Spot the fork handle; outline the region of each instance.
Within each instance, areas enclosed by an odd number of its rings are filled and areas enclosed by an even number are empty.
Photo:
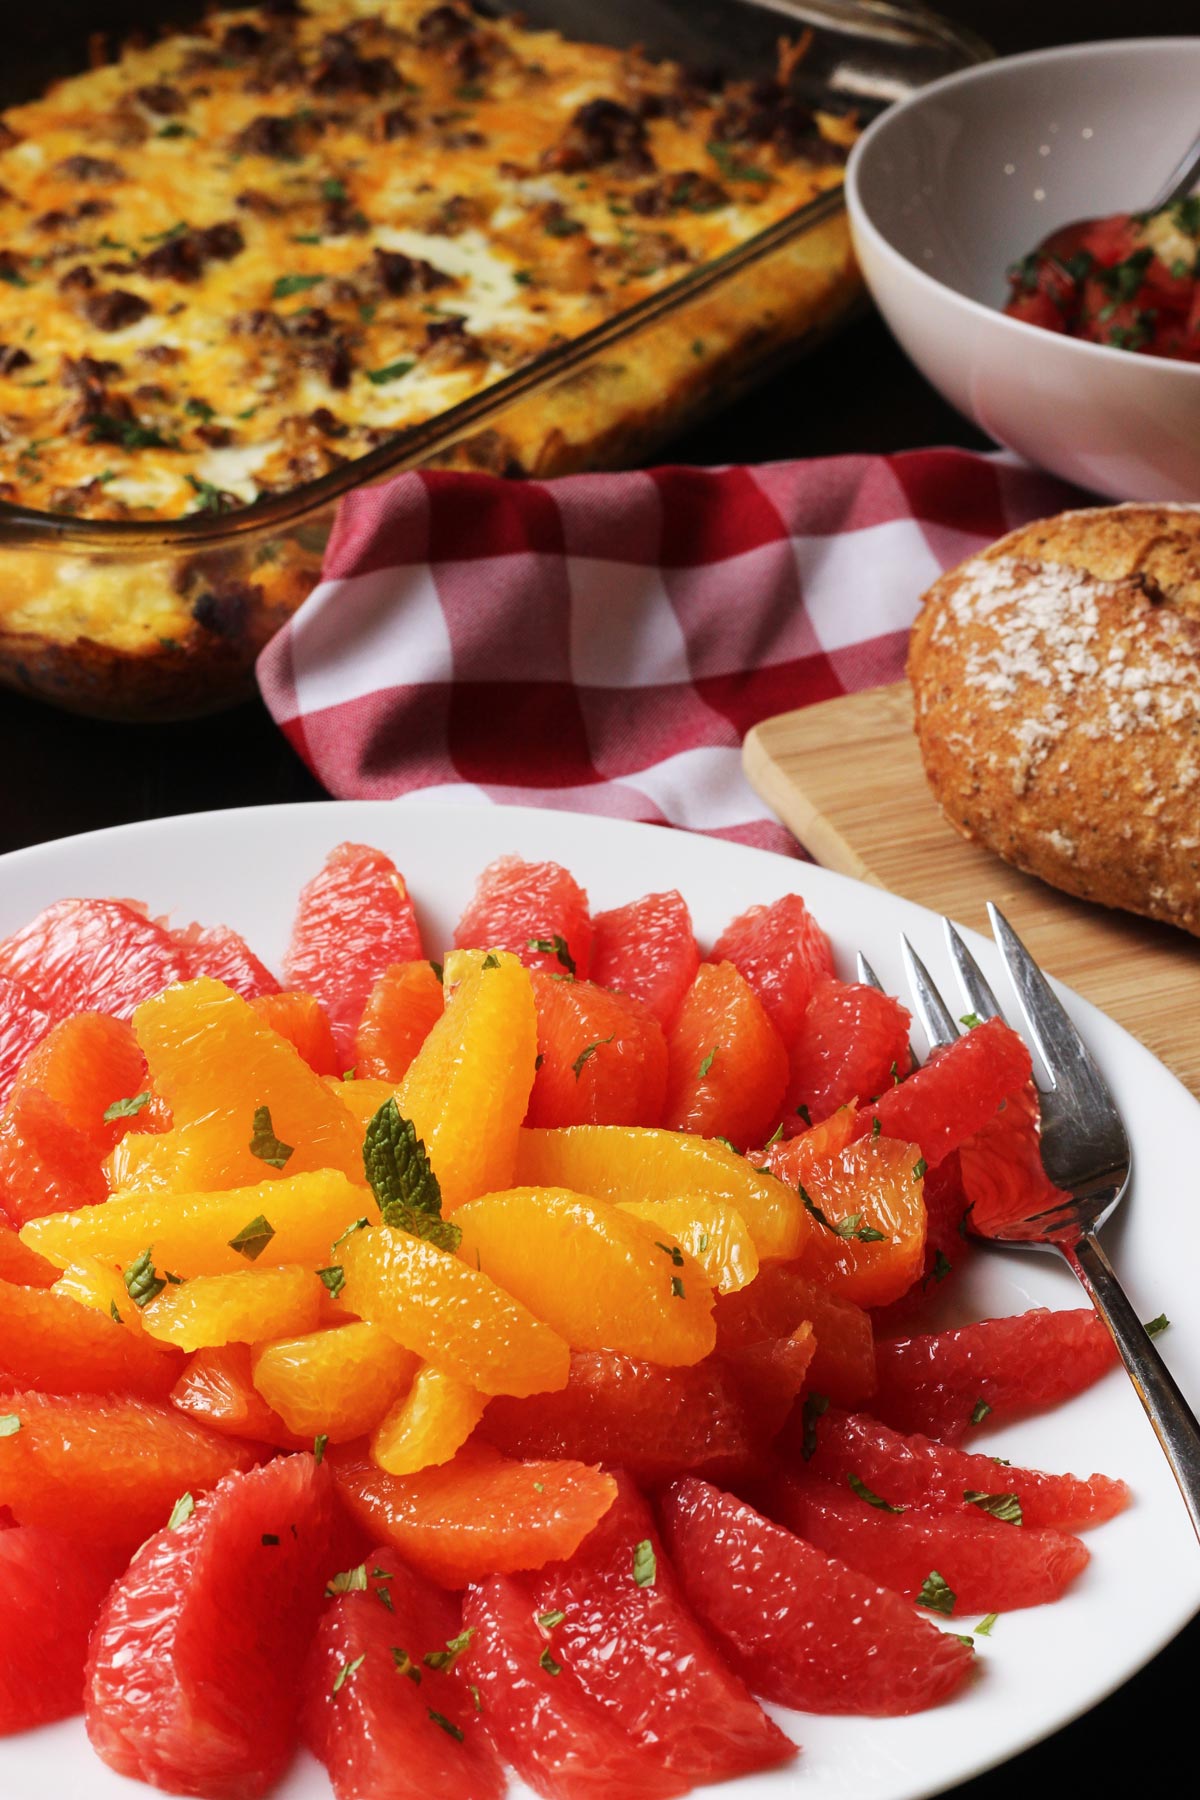
[[[1175,1477],[1196,1532],[1200,1538],[1200,1423],[1171,1375],[1123,1289],[1095,1233],[1085,1231],[1074,1244],[1060,1243],[1059,1247],[1108,1328]]]

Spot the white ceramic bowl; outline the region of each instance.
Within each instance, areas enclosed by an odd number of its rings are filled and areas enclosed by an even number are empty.
[[[1061,223],[1145,206],[1200,128],[1200,37],[1117,41],[1063,47],[982,64],[932,84],[875,121],[857,144],[848,163],[847,198],[856,249],[873,297],[901,345],[940,392],[987,433],[1030,461],[1100,493],[1124,500],[1200,500],[1200,365],[1148,357],[1051,333],[1004,316],[1005,269]]]

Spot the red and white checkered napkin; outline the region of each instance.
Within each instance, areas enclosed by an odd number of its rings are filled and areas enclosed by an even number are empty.
[[[740,768],[740,740],[753,724],[775,713],[899,678],[918,597],[939,573],[1015,526],[1079,501],[1058,481],[1000,458],[936,450],[711,470],[677,467],[534,482],[455,472],[413,472],[349,495],[340,508],[317,589],[261,654],[257,674],[269,710],[320,781],[339,798],[420,797],[549,806],[680,826],[796,854],[796,844],[749,788]]]

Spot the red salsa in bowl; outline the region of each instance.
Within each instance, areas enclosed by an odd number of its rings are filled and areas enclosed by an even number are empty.
[[[1200,195],[1193,195],[1153,213],[1118,214],[1074,223],[1059,230],[1009,269],[1010,296],[1003,310],[1009,315],[1040,327],[1115,348],[1167,358],[1200,361]]]

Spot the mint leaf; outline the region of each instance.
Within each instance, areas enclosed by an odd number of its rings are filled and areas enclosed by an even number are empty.
[[[928,1167],[927,1160],[922,1156],[913,1167],[912,1174],[914,1180],[923,1179]]]
[[[314,1459],[318,1465],[322,1463],[328,1443],[328,1435],[323,1433],[317,1435],[314,1439],[313,1449]]]
[[[1157,1317],[1146,1323],[1144,1329],[1152,1339],[1169,1328],[1170,1322],[1165,1313],[1160,1313]]]
[[[978,1425],[991,1413],[992,1409],[989,1403],[981,1399],[975,1403],[970,1416],[970,1425]]]
[[[121,1325],[123,1322],[121,1315],[116,1305],[115,1301],[110,1301],[110,1314],[114,1322]]]
[[[999,1616],[996,1612],[991,1612],[981,1619],[974,1629],[976,1635],[990,1636]]]
[[[907,1510],[905,1506],[887,1502],[877,1494],[855,1473],[849,1473],[847,1479],[852,1491],[871,1506],[892,1514],[900,1514]]]
[[[232,1240],[228,1240],[228,1245],[249,1261],[255,1262],[275,1235],[274,1229],[261,1213],[247,1223]]]
[[[441,1192],[422,1140],[417,1137],[413,1123],[401,1115],[395,1099],[390,1097],[369,1122],[364,1138],[363,1153],[364,1170],[379,1205],[383,1223],[392,1228],[403,1229],[452,1254],[461,1242],[461,1228],[441,1218]]]
[[[651,1540],[647,1539],[639,1542],[633,1549],[633,1579],[639,1587],[652,1586],[656,1584],[657,1569],[656,1556]]]
[[[960,1016],[960,1023],[969,1029],[973,1029],[984,1022],[976,1012],[972,1011]]]
[[[147,1090],[134,1096],[116,1100],[106,1107],[102,1115],[103,1122],[110,1123],[136,1115],[152,1098],[151,1091]]]
[[[499,958],[494,952],[489,951],[483,961],[481,968],[485,970],[500,968],[500,963]]]
[[[940,1573],[934,1570],[927,1575],[916,1598],[916,1604],[949,1616],[953,1613],[957,1597]]]
[[[454,1724],[440,1712],[430,1708],[428,1712],[429,1719],[437,1725],[458,1742],[464,1741],[465,1734],[461,1728]]]
[[[343,1231],[332,1243],[331,1248],[334,1252],[355,1233],[368,1227],[369,1223],[368,1218],[364,1216],[356,1220]]]
[[[932,1266],[922,1279],[921,1285],[923,1290],[928,1287],[930,1281],[940,1283],[952,1270],[953,1265],[942,1250],[938,1248]]]
[[[555,934],[549,939],[535,938],[527,941],[526,948],[546,954],[554,954],[570,975],[575,976],[577,972],[576,965],[565,939],[560,934]]]
[[[337,1298],[341,1293],[345,1284],[344,1269],[339,1265],[334,1265],[316,1270],[316,1274],[333,1298]]]
[[[577,1081],[580,1079],[583,1067],[587,1060],[596,1053],[601,1046],[612,1043],[615,1036],[615,1031],[607,1037],[593,1042],[586,1046],[571,1065]]]
[[[555,1609],[538,1615],[537,1623],[546,1631],[551,1631],[564,1621],[566,1616],[565,1612],[559,1609]]]
[[[342,1665],[334,1679],[331,1690],[332,1695],[339,1693],[346,1681],[355,1674],[362,1665],[365,1659],[365,1651],[352,1661]]]
[[[194,1498],[190,1492],[185,1492],[176,1502],[168,1520],[167,1529],[173,1530],[184,1524],[193,1514],[195,1505]]]
[[[827,1413],[830,1403],[826,1396],[814,1393],[807,1396],[804,1402],[802,1415],[803,1425],[801,1453],[804,1461],[810,1460],[816,1449],[816,1424],[818,1419]]]
[[[407,1651],[400,1647],[392,1647],[391,1651],[396,1672],[406,1676],[416,1684],[420,1685],[422,1679],[421,1670],[413,1662]]]
[[[365,1563],[334,1576],[325,1587],[325,1595],[331,1597],[339,1594],[356,1591],[366,1591],[368,1585]]]
[[[964,1501],[975,1506],[999,1520],[1021,1526],[1023,1522],[1023,1514],[1019,1497],[1013,1492],[990,1494],[975,1490],[964,1490],[963,1495]]]
[[[0,1439],[14,1436],[21,1428],[21,1421],[18,1415],[11,1413],[0,1416]]]
[[[548,1646],[543,1649],[539,1658],[539,1666],[547,1673],[552,1676],[556,1676],[562,1673],[562,1666],[554,1657]]]
[[[293,1147],[284,1143],[275,1135],[269,1106],[261,1105],[255,1108],[253,1116],[253,1131],[249,1146],[251,1153],[269,1165],[282,1170],[293,1153]]]
[[[272,298],[282,299],[307,290],[319,284],[325,277],[319,274],[289,274],[277,278],[272,289]]]
[[[717,1045],[712,1047],[697,1069],[697,1076],[700,1080],[707,1076],[712,1066],[716,1052]]]
[[[145,1308],[164,1288],[167,1282],[157,1276],[153,1264],[153,1247],[151,1244],[123,1273],[123,1279],[128,1293],[139,1309]]]
[[[383,385],[400,378],[409,372],[415,365],[415,358],[403,358],[377,369],[366,371],[368,381],[375,385]]]
[[[685,1291],[683,1282],[681,1278],[674,1275],[671,1279],[671,1292],[673,1297],[685,1299]]]
[[[460,1634],[448,1640],[445,1649],[426,1653],[422,1660],[429,1669],[449,1671],[458,1658],[469,1645],[475,1633],[475,1628],[469,1626]]]

